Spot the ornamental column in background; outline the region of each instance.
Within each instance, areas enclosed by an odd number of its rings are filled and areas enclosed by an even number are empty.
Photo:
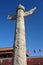
[[[15,39],[14,43],[14,47],[12,48],[14,48],[13,57],[13,65],[27,65],[26,56],[26,45],[25,32],[24,20],[24,16],[27,16],[33,13],[36,8],[36,7],[27,12],[25,12],[25,10],[24,6],[22,6],[21,4],[17,7],[16,11],[16,15],[8,15],[8,19],[12,20],[16,20],[16,32],[15,37],[14,41]]]

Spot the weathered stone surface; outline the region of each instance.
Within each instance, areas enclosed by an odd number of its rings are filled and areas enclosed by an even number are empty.
[[[13,65],[27,65],[26,60],[26,44],[25,35],[25,31],[24,20],[24,16],[27,16],[33,13],[36,8],[34,8],[27,12],[25,12],[25,8],[21,5],[19,5],[16,10],[16,15],[10,15],[9,14],[8,19],[12,20],[16,20],[16,30],[15,39],[15,43],[13,55]]]
[[[26,43],[25,36],[25,32],[24,19],[24,11],[22,9],[18,9],[17,14],[16,29],[16,33],[15,46],[17,48],[15,48],[14,61],[14,65],[27,65],[26,60]]]

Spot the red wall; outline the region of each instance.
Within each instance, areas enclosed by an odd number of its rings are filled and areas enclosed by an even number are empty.
[[[27,58],[27,65],[43,65],[43,58]]]
[[[27,65],[43,65],[43,58],[27,58]],[[0,62],[0,65],[12,65],[12,59],[4,59],[6,60],[1,59],[3,60],[1,64]]]
[[[0,64],[1,65],[12,65],[12,59],[6,59],[1,61],[3,62]]]

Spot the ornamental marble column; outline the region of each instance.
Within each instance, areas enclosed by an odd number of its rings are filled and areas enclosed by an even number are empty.
[[[8,19],[12,20],[16,20],[16,32],[14,41],[14,45],[13,48],[14,48],[13,52],[14,50],[13,55],[13,65],[27,65],[26,58],[26,44],[25,33],[25,29],[24,20],[24,16],[27,16],[33,13],[36,8],[36,7],[27,12],[25,12],[25,9],[23,5],[22,7],[21,3],[16,9],[16,15],[10,14],[12,15],[8,15]]]

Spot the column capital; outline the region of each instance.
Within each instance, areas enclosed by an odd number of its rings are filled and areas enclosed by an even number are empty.
[[[19,4],[17,8],[16,7],[16,11],[20,9],[23,9],[21,10],[25,11],[25,7],[20,4]]]

